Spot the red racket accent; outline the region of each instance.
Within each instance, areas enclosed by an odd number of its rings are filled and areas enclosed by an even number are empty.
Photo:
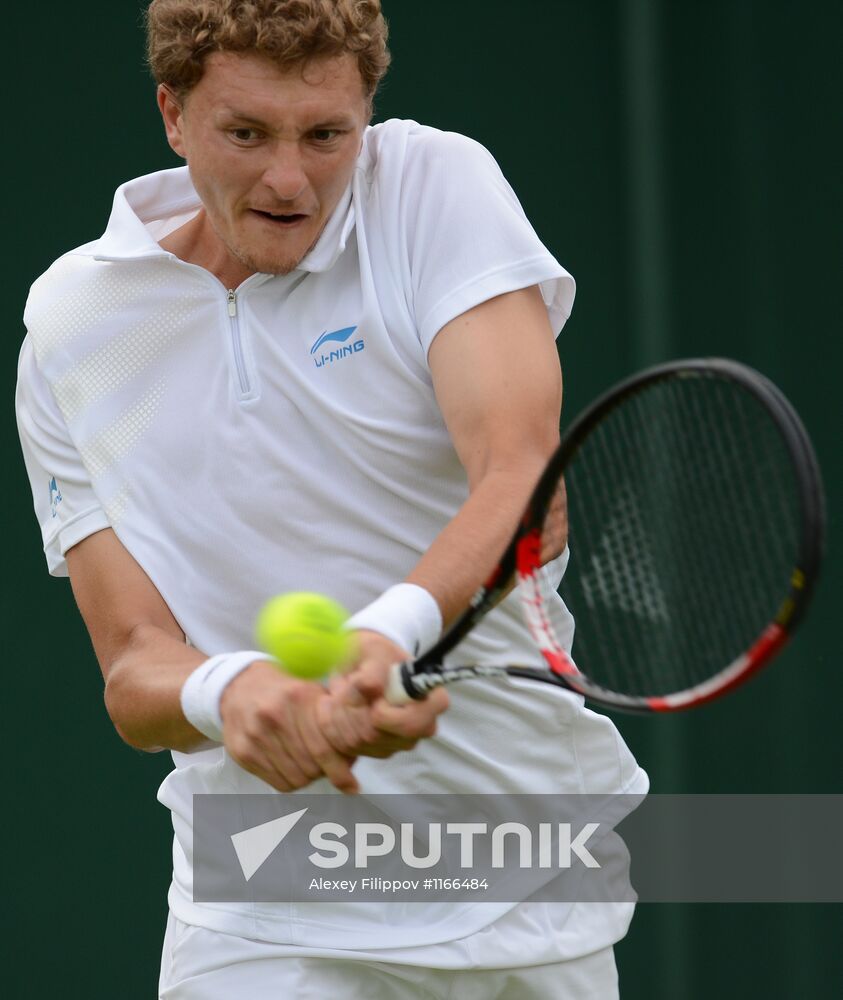
[[[539,528],[535,528],[519,540],[517,545],[516,566],[518,574],[524,577],[531,576],[541,565],[540,558],[542,543],[542,533]]]
[[[703,705],[738,687],[756,673],[780,651],[790,637],[782,626],[774,623],[767,627],[749,651],[707,683],[689,691],[678,694],[644,699],[648,708],[656,712],[674,711],[678,708],[688,708]]]
[[[751,673],[767,663],[773,656],[777,654],[787,641],[789,635],[782,626],[773,622],[764,632],[748,653],[748,658],[750,662],[747,673]]]
[[[544,657],[553,673],[560,675],[571,677],[580,676],[579,672],[569,657],[563,653],[555,651],[542,650]]]

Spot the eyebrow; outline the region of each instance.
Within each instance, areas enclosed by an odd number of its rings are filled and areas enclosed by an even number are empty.
[[[262,128],[270,128],[266,121],[251,114],[232,108],[221,109],[220,117],[233,119],[251,125],[258,126]],[[308,126],[308,130],[337,127],[349,127],[353,124],[353,120],[350,116],[339,113],[335,115],[317,120]]]

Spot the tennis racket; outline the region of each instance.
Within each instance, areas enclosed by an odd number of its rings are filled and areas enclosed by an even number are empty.
[[[778,388],[757,372],[729,359],[694,359],[658,365],[621,382],[589,406],[570,426],[538,483],[516,531],[494,572],[437,644],[415,660],[394,666],[386,697],[395,704],[423,698],[433,687],[468,679],[509,675],[563,686],[609,708],[643,712],[665,712],[698,706],[730,691],[763,667],[780,651],[805,614],[820,568],[824,534],[824,498],[817,460],[801,420]],[[516,583],[529,626],[547,667],[443,664],[443,660]],[[577,623],[573,659],[553,629],[552,604],[562,599]],[[550,580],[548,563],[563,550],[570,524],[570,561],[560,587]]]

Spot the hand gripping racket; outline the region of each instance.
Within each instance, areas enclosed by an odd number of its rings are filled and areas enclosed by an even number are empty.
[[[665,712],[697,706],[728,692],[769,662],[781,649],[804,615],[819,571],[824,538],[824,500],[818,464],[806,432],[792,406],[770,381],[743,365],[724,359],[699,359],[658,365],[621,382],[588,407],[571,425],[539,481],[515,533],[493,574],[442,638],[418,659],[395,666],[386,696],[395,704],[423,698],[431,688],[461,680],[506,675],[561,685],[607,707],[639,712]],[[528,625],[547,666],[443,666],[443,659],[511,589],[517,582]],[[571,656],[553,630],[549,603],[561,597],[575,618],[577,634]],[[564,549],[566,492],[571,556],[558,594],[543,566]]]

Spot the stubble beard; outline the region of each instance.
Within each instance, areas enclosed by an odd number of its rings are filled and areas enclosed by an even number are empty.
[[[315,238],[305,251],[294,256],[280,257],[271,256],[268,252],[260,255],[251,252],[246,248],[226,243],[227,250],[242,266],[255,273],[271,274],[278,276],[288,275],[297,269],[301,263],[312,251],[321,237],[326,224],[323,224]]]
[[[301,262],[311,250],[309,250],[293,259],[283,259],[254,256],[243,250],[229,246],[228,249],[231,254],[243,267],[252,272],[282,276],[289,274],[296,270]]]

